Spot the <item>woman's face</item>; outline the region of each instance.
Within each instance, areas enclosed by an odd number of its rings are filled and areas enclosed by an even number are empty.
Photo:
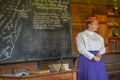
[[[88,30],[93,31],[97,31],[97,30],[99,26],[98,25],[98,21],[93,21],[90,25],[89,23],[89,27]]]

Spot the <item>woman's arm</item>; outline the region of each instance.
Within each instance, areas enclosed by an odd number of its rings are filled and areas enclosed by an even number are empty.
[[[87,50],[85,46],[85,40],[84,42],[83,38],[81,34],[78,34],[76,38],[77,50],[78,48],[79,53],[83,54],[84,56],[91,60],[93,60],[91,59],[95,56]]]
[[[101,55],[105,54],[106,50],[104,46],[104,39],[102,37],[101,42],[101,47],[99,51]]]

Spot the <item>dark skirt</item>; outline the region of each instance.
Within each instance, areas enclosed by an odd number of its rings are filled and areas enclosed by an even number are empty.
[[[77,74],[77,80],[108,80],[107,77],[104,65],[102,58],[101,56],[101,60],[98,62],[96,62],[85,57],[81,54],[78,60],[78,70],[79,70]],[[95,55],[98,51],[89,51]]]

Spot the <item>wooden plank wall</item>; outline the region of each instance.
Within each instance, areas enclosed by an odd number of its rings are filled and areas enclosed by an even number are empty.
[[[75,38],[78,32],[82,31],[84,29],[83,25],[84,27],[84,19],[89,15],[91,15],[92,11],[92,10],[96,7],[91,5],[87,6],[89,5],[85,6],[87,5],[73,4],[72,2],[71,8],[71,12],[72,16],[71,21],[72,19],[72,34],[73,38],[72,36],[73,50],[73,54],[78,55],[80,54],[78,52],[76,46]],[[108,54],[103,56],[103,57],[105,64],[105,65],[109,79],[110,80],[120,80],[120,53],[116,54]],[[4,65],[0,65],[0,74],[7,73],[11,73],[14,67],[15,69],[18,65],[18,67],[23,66],[30,68],[35,71],[38,70],[38,67],[36,62],[32,62],[34,63],[26,63],[16,64]],[[41,66],[41,70],[48,69],[48,65],[51,64],[56,63],[60,63],[60,61],[45,61],[47,62],[43,62]],[[68,63],[70,63],[70,66],[73,66],[72,61],[73,60],[67,60],[63,62]],[[76,67],[77,65],[77,60],[75,65]],[[74,0],[77,1],[79,0]],[[84,0],[80,0],[82,1]]]
[[[114,54],[108,54],[103,56],[103,61],[104,59],[105,66],[109,80],[120,80],[120,53],[116,53]]]

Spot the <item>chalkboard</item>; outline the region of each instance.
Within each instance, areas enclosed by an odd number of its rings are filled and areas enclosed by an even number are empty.
[[[61,57],[61,56],[66,57],[72,56],[71,37],[70,17],[70,0],[0,0],[0,62],[8,61],[21,60],[29,61],[36,60],[40,60],[53,59]]]

